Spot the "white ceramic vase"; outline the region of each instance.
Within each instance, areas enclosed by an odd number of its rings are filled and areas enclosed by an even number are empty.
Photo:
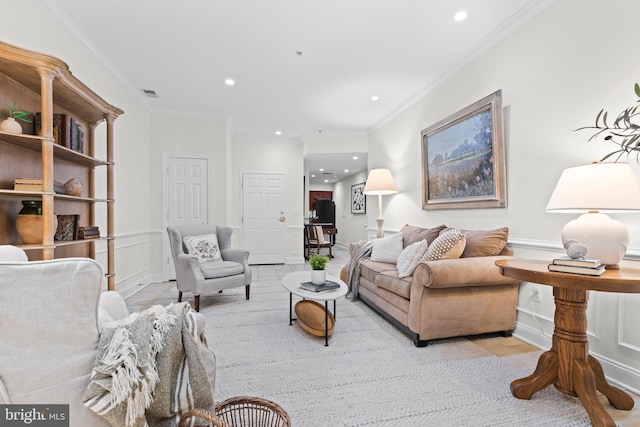
[[[0,131],[11,133],[15,133],[20,134],[22,133],[22,127],[19,122],[12,117],[7,117],[7,118],[0,122]]]
[[[326,281],[326,271],[324,270],[311,270],[311,282],[316,285],[320,285],[325,283]]]

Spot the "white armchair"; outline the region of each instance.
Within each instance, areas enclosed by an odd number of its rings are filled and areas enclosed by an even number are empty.
[[[108,421],[83,405],[83,396],[91,380],[92,371],[95,366],[101,327],[108,328],[108,322],[121,319],[129,315],[123,299],[118,292],[105,292],[104,273],[101,265],[90,258],[70,258],[29,262],[21,249],[10,246],[0,246],[0,404],[69,404],[69,426],[110,427]],[[203,343],[198,350],[212,391],[214,386],[215,370],[215,356]],[[204,327],[204,318],[196,313],[196,329],[201,332]]]
[[[212,294],[227,289],[241,286],[245,286],[245,294],[247,301],[250,296],[251,270],[248,262],[249,252],[243,249],[231,249],[231,237],[233,229],[229,227],[203,224],[199,225],[172,226],[167,228],[175,267],[177,285],[179,293],[178,301],[182,301],[182,292],[190,292],[194,294],[194,309],[199,312],[200,295]],[[188,247],[186,242],[191,242]]]

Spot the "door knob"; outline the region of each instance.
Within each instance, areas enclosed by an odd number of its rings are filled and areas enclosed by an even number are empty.
[[[279,219],[280,222],[284,223],[286,219],[284,216],[281,216]]]

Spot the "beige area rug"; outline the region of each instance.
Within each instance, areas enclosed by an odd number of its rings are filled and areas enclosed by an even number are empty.
[[[551,387],[539,392],[529,402],[513,398],[508,387],[511,381],[531,373],[511,365],[462,338],[434,341],[425,348],[415,348],[408,338],[360,302],[338,301],[335,331],[326,348],[322,338],[310,336],[296,324],[288,325],[289,297],[278,281],[252,283],[251,300],[245,301],[243,288],[228,290],[212,298],[202,298],[201,312],[205,315],[208,341],[217,358],[216,402],[231,396],[248,395],[271,399],[288,410],[294,427],[349,426],[590,426],[589,420],[578,400],[563,395]]]

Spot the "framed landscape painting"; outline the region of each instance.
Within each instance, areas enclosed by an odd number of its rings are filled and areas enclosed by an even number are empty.
[[[366,214],[366,197],[363,192],[364,191],[365,183],[363,182],[351,186],[351,214]]]
[[[423,209],[500,208],[506,207],[506,180],[501,91],[501,89],[437,123],[421,131],[422,164]]]

